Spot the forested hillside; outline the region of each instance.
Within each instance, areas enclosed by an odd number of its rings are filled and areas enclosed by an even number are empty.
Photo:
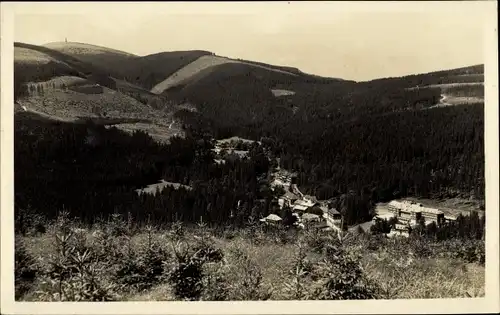
[[[484,201],[484,110],[482,86],[484,69],[482,65],[432,73],[359,82],[312,76],[293,68],[267,65],[258,62],[224,63],[195,72],[161,95],[155,95],[147,90],[190,62],[212,53],[201,51],[163,53],[142,57],[120,55],[120,61],[128,60],[117,70],[99,67],[94,61],[98,53],[84,59],[45,47],[16,43],[15,48],[45,61],[41,64],[17,62],[15,66],[16,97],[27,97],[24,84],[66,76],[80,77],[110,87],[109,96],[116,91],[130,95],[141,101],[140,109],[159,120],[168,117],[159,111],[177,111],[173,118],[181,124],[186,133],[185,139],[175,137],[160,145],[143,131],[129,135],[113,127],[55,122],[36,119],[29,113],[16,113],[15,155],[16,167],[16,211],[21,214],[28,209],[51,217],[64,208],[87,221],[116,212],[132,212],[137,219],[153,218],[164,223],[176,219],[192,222],[203,218],[212,224],[241,224],[251,217],[256,219],[276,211],[275,198],[266,180],[270,167],[278,158],[281,167],[298,173],[298,183],[303,191],[330,202],[342,210],[348,224],[371,220],[375,203],[407,196],[430,198],[468,198]],[[254,145],[248,159],[230,158],[223,164],[215,163],[213,153],[214,140],[232,136],[262,141],[262,146]],[[192,190],[168,188],[156,196],[137,196],[134,190],[162,180],[190,186]],[[445,96],[474,96],[477,104],[434,108]],[[103,95],[100,110],[125,114],[129,104],[108,103]],[[294,92],[283,96],[273,95],[272,88]],[[43,101],[37,109],[50,104],[47,113],[60,105]],[[167,131],[173,125],[173,120],[161,122]],[[190,104],[191,109],[180,109],[182,104]],[[68,99],[73,94],[60,91]],[[474,85],[455,85],[464,82]],[[109,52],[106,58],[118,52]]]
[[[273,212],[273,195],[266,183],[258,180],[268,171],[269,162],[262,147],[257,146],[251,151],[249,160],[229,160],[224,164],[214,164],[211,137],[202,138],[193,132],[186,139],[172,138],[170,144],[159,144],[141,132],[130,136],[113,128],[109,129],[99,126],[34,121],[19,113],[16,118],[15,166],[16,209],[23,211],[29,208],[52,217],[61,209],[67,209],[83,219],[91,221],[98,217],[117,211],[123,213],[132,212],[135,217],[145,219],[149,216],[162,223],[177,219],[193,222],[201,218],[215,224],[245,222],[251,216],[258,218]],[[298,171],[300,188],[322,199],[333,199],[344,212],[349,223],[363,222],[371,216],[374,203],[408,195],[437,198],[458,196],[484,198],[484,180],[482,106],[463,106],[426,111],[397,113],[380,117],[368,117],[361,121],[333,124],[327,121],[302,124],[301,128],[282,126],[273,138],[265,138],[264,145],[280,158],[282,168]],[[138,197],[134,190],[162,179],[191,186],[193,190],[166,188],[160,195]],[[241,199],[241,208],[235,207]]]
[[[106,129],[102,126],[69,124],[28,119],[27,114],[19,113],[16,117],[15,179],[16,195],[16,208],[19,214],[29,209],[53,218],[62,208],[89,222],[117,211],[124,213],[131,212],[140,219],[145,219],[149,216],[158,221],[168,222],[176,218],[188,222],[194,222],[203,217],[206,221],[214,223],[228,223],[229,211],[234,210],[237,200],[243,200],[249,209],[260,199],[271,197],[271,192],[263,189],[267,185],[258,183],[257,176],[267,171],[268,161],[259,147],[251,152],[252,159],[248,161],[236,161],[220,165],[213,163],[211,139],[173,138],[169,145],[156,144],[147,134],[137,132],[130,136],[114,128]],[[162,179],[193,186],[193,191],[166,189],[157,197],[138,197],[133,190]],[[237,217],[243,221],[248,213],[241,212]],[[257,211],[265,212],[264,208]]]

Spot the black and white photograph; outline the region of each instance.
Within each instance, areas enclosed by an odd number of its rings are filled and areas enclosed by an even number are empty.
[[[185,302],[193,312],[232,313],[251,313],[250,304],[266,314],[307,313],[298,301],[332,302],[309,312],[348,312],[349,305],[364,313],[405,313],[407,301],[415,312],[439,303],[438,313],[449,310],[498,311],[498,44],[496,1],[396,2],[276,2],[74,2],[2,3],[2,166],[2,303],[9,314],[45,313],[63,302],[100,302],[71,304],[70,312],[98,313],[97,304],[108,309],[99,313],[148,313],[148,303],[104,303],[109,302],[165,302],[155,312],[168,309],[169,302]],[[270,311],[264,306],[279,301],[284,307]],[[360,300],[401,305],[364,304]]]

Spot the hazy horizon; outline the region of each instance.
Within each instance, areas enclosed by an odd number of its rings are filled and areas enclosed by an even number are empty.
[[[483,52],[483,32],[487,6],[480,6],[474,2],[422,3],[421,9],[396,3],[400,7],[396,11],[386,4],[384,10],[369,10],[347,11],[346,3],[290,3],[283,2],[255,5],[244,3],[197,3],[197,10],[208,9],[206,13],[193,13],[194,6],[188,3],[126,3],[117,11],[108,3],[95,4],[85,3],[31,3],[30,8],[20,3],[12,4],[16,11],[14,35],[15,41],[38,45],[63,41],[84,43],[111,48],[142,56],[167,51],[206,50],[222,56],[258,61],[278,65],[294,67],[311,74],[359,81],[444,70],[480,64],[484,64]],[[370,5],[365,3],[358,8],[366,8]]]

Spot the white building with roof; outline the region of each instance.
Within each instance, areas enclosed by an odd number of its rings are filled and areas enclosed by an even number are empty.
[[[323,210],[323,217],[325,220],[327,225],[331,227],[337,227],[341,225],[342,217],[340,213],[340,212],[333,208],[329,208],[322,206],[323,207],[319,207]]]
[[[418,203],[406,200],[400,201],[394,201],[389,202],[388,207],[389,211],[396,216],[398,220],[409,221],[413,221],[417,222],[421,218],[423,217],[427,223],[435,222],[440,224],[445,222],[444,212],[434,208],[425,207],[420,203]]]
[[[261,222],[268,224],[277,224],[281,223],[282,219],[282,218],[275,214],[269,214],[267,217],[260,219],[260,223]]]

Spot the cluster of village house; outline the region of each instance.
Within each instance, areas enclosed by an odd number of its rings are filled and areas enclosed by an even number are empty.
[[[287,208],[292,210],[292,214],[297,218],[295,225],[300,228],[314,228],[323,231],[340,231],[342,220],[341,214],[334,208],[328,206],[327,202],[318,200],[313,196],[302,194],[296,184],[296,175],[282,170],[278,166],[271,182],[271,188],[281,187],[285,190],[284,194],[279,197],[278,204],[280,209]],[[388,205],[389,213],[375,216],[372,223],[380,219],[385,219],[396,218],[397,222],[391,230],[388,236],[400,235],[408,237],[411,229],[417,226],[422,217],[427,225],[433,222],[439,225],[454,220],[455,218],[447,216],[441,211],[434,208],[424,207],[422,204],[406,200],[402,201],[391,201]],[[282,225],[283,219],[276,214],[271,214],[266,217],[259,220],[267,225]],[[233,150],[234,141],[229,141],[217,146],[214,150],[217,154],[223,149]]]
[[[330,207],[323,201],[319,201],[313,196],[303,195],[297,187],[294,175],[278,171],[271,184],[273,187],[280,186],[284,188],[285,192],[278,200],[280,209],[289,208],[297,218],[296,225],[303,228],[313,227],[325,231],[339,231],[342,223],[342,215],[335,209]],[[426,225],[430,224],[434,222],[439,225],[455,220],[455,217],[445,216],[444,212],[438,209],[426,207],[419,203],[407,200],[399,201],[393,200],[388,205],[389,213],[382,215],[378,215],[374,218],[373,222],[379,219],[385,219],[396,218],[397,222],[393,227],[388,235],[390,237],[396,235],[408,237],[412,228],[416,227],[421,219],[423,218]],[[261,220],[264,224],[274,225],[279,224],[283,221],[277,214],[271,214]],[[316,211],[310,211],[315,208]],[[316,214],[317,213],[322,213],[322,215]]]
[[[330,207],[323,201],[319,201],[313,196],[302,194],[295,183],[295,177],[291,174],[278,172],[275,177],[272,183],[272,187],[280,186],[285,189],[285,193],[278,198],[279,209],[289,208],[297,219],[294,224],[300,228],[315,228],[324,231],[340,231],[342,216],[336,209]],[[266,217],[259,220],[265,224],[272,225],[281,224],[282,218],[275,214],[271,214]]]
[[[237,143],[240,142],[246,144],[253,143],[254,141],[244,139],[236,137],[232,137],[232,138],[221,140],[216,141],[215,147],[211,150],[216,154],[215,162],[218,164],[225,163],[224,157],[232,155],[239,158],[245,158],[248,154],[248,150],[237,150],[236,147]],[[259,140],[256,142],[260,144]],[[225,152],[225,154],[221,153]]]

